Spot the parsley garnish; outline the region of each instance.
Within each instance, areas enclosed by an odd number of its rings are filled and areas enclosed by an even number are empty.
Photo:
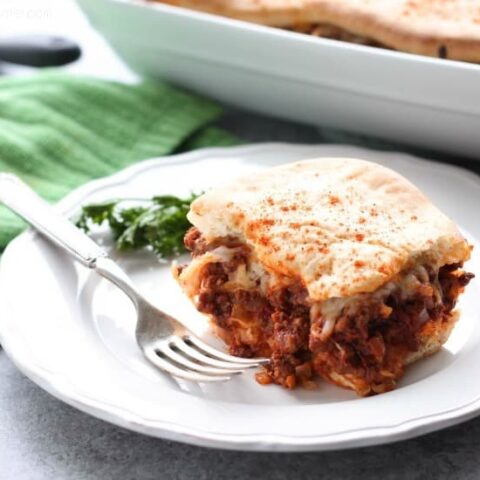
[[[193,194],[189,197],[184,199],[168,195],[154,197],[150,200],[134,201],[136,205],[132,207],[127,207],[126,203],[133,201],[119,200],[110,201],[103,203],[83,206],[80,217],[76,225],[88,233],[92,224],[100,225],[107,222],[111,230],[118,249],[124,251],[150,247],[160,258],[165,258],[178,255],[184,251],[183,237],[191,225],[186,217],[191,203],[199,195]]]

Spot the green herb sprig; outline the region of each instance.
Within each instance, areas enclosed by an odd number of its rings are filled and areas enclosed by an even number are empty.
[[[170,195],[156,196],[149,200],[133,201],[136,206],[126,207],[128,203],[132,204],[132,200],[115,200],[98,204],[93,204],[82,207],[82,212],[76,224],[86,232],[90,231],[92,225],[100,225],[107,221],[110,228],[118,250],[125,251],[139,249],[146,247],[151,248],[160,258],[167,258],[181,254],[184,250],[183,237],[191,225],[186,216],[193,200],[197,198],[198,194],[193,194],[187,198],[180,198]]]

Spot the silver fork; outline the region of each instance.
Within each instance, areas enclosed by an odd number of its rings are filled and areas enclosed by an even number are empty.
[[[158,368],[176,377],[198,382],[228,381],[235,374],[241,373],[247,369],[257,367],[270,361],[264,358],[250,359],[239,358],[224,353],[210,346],[191,333],[182,322],[161,311],[144,298],[124,271],[108,255],[101,247],[69,221],[56,213],[53,208],[17,177],[10,174],[0,173],[0,201],[18,215],[22,217],[45,237],[67,252],[79,262],[112,282],[127,294],[135,306],[137,314],[136,340],[145,357]]]

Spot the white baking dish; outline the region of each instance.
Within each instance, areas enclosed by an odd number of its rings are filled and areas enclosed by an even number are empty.
[[[132,68],[142,74],[166,79],[174,83],[238,107],[315,125],[336,127],[416,145],[473,157],[480,156],[480,65],[425,57],[329,40],[256,25],[160,4],[154,4],[136,0],[77,0],[96,27]]]

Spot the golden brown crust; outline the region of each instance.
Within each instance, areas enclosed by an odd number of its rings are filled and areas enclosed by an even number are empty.
[[[343,29],[353,34],[368,38],[397,50],[431,56],[474,62],[480,62],[480,0],[301,0],[161,0],[165,3],[261,24],[289,28],[301,24],[329,24]]]
[[[394,171],[373,163],[354,159],[324,158],[299,162],[262,171],[206,193],[192,204],[189,219],[202,233],[208,241],[218,237],[232,236],[247,244],[263,267],[277,280],[294,279],[305,285],[312,300],[321,301],[334,297],[345,297],[374,291],[408,267],[426,259],[431,266],[465,262],[470,256],[470,248],[452,221],[442,213],[413,185]]]

